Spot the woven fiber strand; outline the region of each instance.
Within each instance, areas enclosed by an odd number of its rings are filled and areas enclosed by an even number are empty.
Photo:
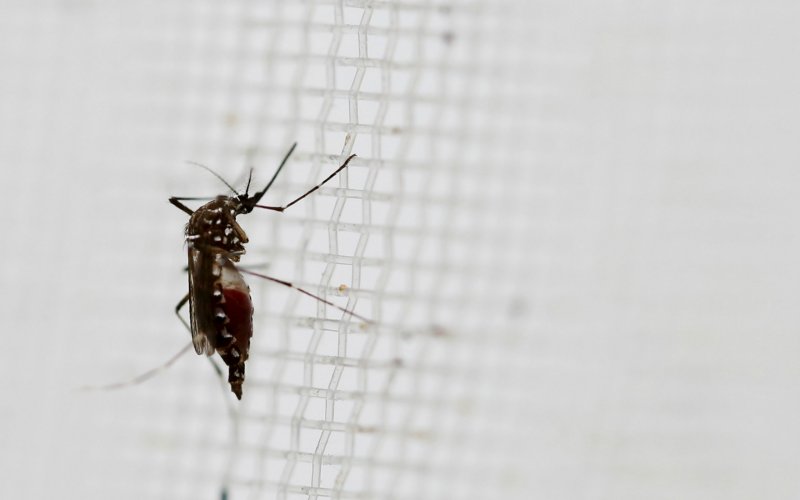
[[[604,2],[522,1],[242,1],[104,2],[75,0],[54,2],[5,2],[0,17],[0,200],[3,339],[0,410],[0,498],[219,500],[224,486],[230,499],[736,499],[797,497],[798,325],[799,241],[793,229],[798,211],[796,59],[798,6],[787,0],[765,5],[742,1]],[[242,399],[231,416],[219,382],[205,360],[191,354],[145,384],[110,392],[79,392],[77,387],[126,379],[161,363],[190,340],[172,310],[186,290],[183,214],[167,203],[167,197],[225,194],[223,183],[185,160],[206,164],[241,189],[252,166],[254,187],[263,186],[293,142],[299,147],[263,203],[284,204],[324,178],[352,153],[359,155],[340,176],[283,214],[258,210],[239,219],[251,239],[241,264],[295,284],[374,321],[371,325],[282,286],[247,275],[255,306],[255,332]]]

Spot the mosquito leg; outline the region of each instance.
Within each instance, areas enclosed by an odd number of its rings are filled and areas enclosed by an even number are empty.
[[[228,412],[231,424],[230,431],[230,437],[232,445],[229,452],[228,463],[221,492],[221,500],[227,500],[227,487],[233,464],[233,460],[239,440],[239,427],[238,412],[231,401],[229,394],[229,388],[227,380],[222,368],[213,357],[209,356],[207,358],[216,374],[220,385]],[[187,293],[175,307],[176,314],[187,329],[191,333],[191,328],[184,318],[180,315],[180,311],[189,300],[190,294]],[[193,346],[193,341],[184,350],[188,350],[189,346]]]
[[[229,389],[227,383],[227,379],[222,369],[217,362],[210,356],[207,358],[211,364],[222,385],[222,386],[226,401],[229,399],[227,395]],[[184,305],[189,301],[189,294],[187,294],[177,305],[175,309],[176,314],[181,320],[187,330],[191,332],[191,328],[184,318],[180,315],[180,311]],[[229,403],[229,408],[233,414],[235,411]]]
[[[175,206],[189,215],[193,215],[193,211],[183,204],[180,200],[186,200],[190,198],[173,197],[169,197],[169,202]]]
[[[189,343],[165,362],[157,367],[142,373],[126,381],[99,386],[84,386],[78,389],[83,390],[112,390],[137,385],[155,376],[161,372],[167,369],[185,354],[188,352],[193,345]]]
[[[213,368],[217,375],[225,382],[225,377],[224,373],[222,369],[219,365],[214,359],[213,357],[209,357],[207,358],[211,363]],[[226,396],[229,389],[226,384],[224,388]]]
[[[239,412],[231,400],[230,395],[230,388],[222,369],[212,356],[207,358],[212,365],[217,375],[228,412],[230,421],[230,441],[231,445],[228,450],[227,463],[222,479],[221,496],[221,500],[228,500],[228,486],[231,481],[234,459],[238,451],[239,439]]]
[[[247,268],[250,269],[268,270],[271,265],[271,262],[265,261],[261,261],[263,262],[254,262],[250,263],[250,261],[247,265]]]
[[[178,303],[175,308],[175,313],[189,332],[191,333],[191,328],[188,323],[180,313],[180,311],[189,300],[191,294],[187,293]]]
[[[308,196],[317,190],[333,178],[345,168],[346,168],[352,159],[356,157],[356,155],[352,153],[340,167],[321,182],[291,202],[283,206],[276,206],[254,205],[254,206],[259,208],[281,212],[283,212],[290,207]]]
[[[223,384],[223,388],[225,392],[227,400],[227,390],[228,390],[226,378],[224,373],[222,369],[219,365],[210,355],[207,359],[208,359],[217,375]],[[177,305],[175,309],[176,314],[181,320],[184,325],[191,334],[191,329],[189,325],[184,318],[180,315],[180,311],[183,307],[188,301],[190,296],[188,293]]]
[[[240,196],[238,192],[220,175],[208,166],[192,161],[187,160],[186,163],[192,165],[197,166],[206,170],[216,177],[228,187],[237,197]]]
[[[372,321],[352,311],[346,309],[320,297],[306,290],[296,286],[290,282],[259,273],[254,272],[240,266],[237,268],[240,272],[266,279],[298,291],[321,302],[331,306],[347,314],[360,319],[368,324],[372,324]]]

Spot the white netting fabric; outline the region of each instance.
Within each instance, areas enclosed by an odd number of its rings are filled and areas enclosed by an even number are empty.
[[[302,144],[279,188],[270,194],[280,201],[314,183],[351,153],[360,155],[344,175],[284,217],[258,216],[269,221],[263,243],[252,243],[250,255],[270,262],[270,274],[291,278],[327,298],[345,295],[339,302],[375,320],[378,326],[365,328],[332,309],[266,283],[257,288],[261,300],[248,394],[240,419],[244,429],[236,446],[231,483],[231,497],[435,498],[478,491],[476,485],[492,489],[488,468],[474,485],[465,470],[460,445],[467,446],[469,416],[477,413],[477,384],[486,372],[483,348],[508,334],[505,323],[517,289],[497,285],[507,280],[496,259],[526,268],[518,246],[497,244],[525,227],[525,213],[515,219],[502,216],[509,207],[487,203],[488,188],[499,196],[514,175],[526,196],[530,171],[486,166],[511,159],[492,152],[489,122],[502,134],[514,127],[491,115],[500,98],[482,101],[480,85],[494,85],[491,68],[478,65],[475,54],[489,49],[478,14],[497,23],[496,14],[476,4],[448,5],[427,2],[345,4],[333,2],[276,6],[248,11],[242,16],[240,57],[231,78],[228,117],[218,165],[241,165],[244,152],[247,164],[270,165],[294,137]],[[473,468],[486,468],[480,459]]]
[[[0,499],[217,500],[226,484],[230,499],[707,499],[797,498],[798,316],[800,242],[794,233],[798,210],[796,91],[797,3],[707,0],[574,2],[555,0],[452,1],[136,1],[6,2],[0,11],[0,200],[3,339],[0,410]],[[325,177],[352,152],[359,156],[343,174],[283,215],[259,210],[239,219],[252,240],[243,263],[308,289],[377,322],[372,327],[289,289],[248,276],[256,306],[255,333],[235,439],[217,379],[202,358],[188,355],[155,381],[109,393],[75,393],[75,386],[119,380],[155,366],[189,340],[171,308],[187,292],[181,231],[187,217],[166,202],[168,195],[204,196],[225,192],[217,179],[183,160],[204,162],[241,187],[252,165],[255,187],[262,186],[293,141],[300,146],[264,202],[282,204]]]

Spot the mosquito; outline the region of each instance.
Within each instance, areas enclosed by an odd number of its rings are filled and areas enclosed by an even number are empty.
[[[208,167],[195,162],[189,162],[208,171],[218,178],[234,194],[217,196],[195,210],[184,205],[184,201],[208,200],[208,197],[170,197],[168,201],[190,217],[184,231],[188,258],[188,292],[175,306],[175,313],[191,334],[192,341],[162,365],[126,381],[102,386],[87,386],[82,389],[97,390],[116,389],[141,383],[168,368],[193,347],[197,354],[208,356],[218,376],[225,377],[211,356],[217,353],[228,368],[227,384],[240,401],[253,330],[253,306],[248,285],[243,275],[251,275],[288,287],[370,324],[369,319],[337,305],[289,282],[237,266],[249,240],[247,234],[237,221],[237,216],[251,213],[255,208],[283,212],[316,191],[347,167],[356,154],[352,154],[331,174],[318,184],[287,204],[280,206],[259,205],[258,203],[271,187],[296,148],[294,143],[265,187],[252,195],[248,193],[253,175],[251,170],[244,193],[240,194],[225,179]],[[189,323],[181,314],[181,309],[189,303]]]
[[[242,399],[242,387],[245,377],[245,365],[248,358],[253,330],[253,306],[249,288],[242,274],[253,275],[293,289],[360,319],[369,322],[366,318],[315,295],[286,281],[248,270],[237,266],[249,240],[244,230],[237,221],[238,216],[251,213],[255,208],[283,212],[316,191],[347,167],[356,154],[352,154],[327,178],[292,201],[282,206],[270,206],[258,204],[273,184],[297,146],[296,142],[286,154],[273,176],[262,190],[249,194],[252,169],[244,193],[240,194],[216,172],[200,164],[194,164],[209,171],[227,186],[234,196],[220,195],[195,210],[188,208],[182,201],[203,199],[190,197],[170,197],[169,202],[190,216],[185,231],[188,259],[188,292],[175,307],[175,312],[192,335],[192,346],[197,354],[211,356],[217,353],[228,368],[228,381],[231,390],[238,399]],[[189,324],[181,314],[181,309],[189,302]]]

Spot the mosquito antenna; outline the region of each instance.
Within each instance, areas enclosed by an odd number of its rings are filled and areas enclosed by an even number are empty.
[[[130,386],[136,385],[145,381],[160,373],[168,368],[193,347],[191,342],[184,347],[164,363],[157,367],[142,373],[128,380],[111,384],[98,386],[84,386],[77,389],[79,390],[87,391],[106,390],[112,390]]]
[[[253,205],[259,201],[272,185],[294,151],[297,146],[297,141],[291,147],[284,157],[276,171],[269,182],[264,189],[257,193],[253,195],[252,200]]]
[[[228,187],[232,192],[238,196],[241,196],[226,180],[213,170],[209,167],[199,163],[190,160],[186,160],[186,163],[194,165],[202,168],[210,172]],[[249,186],[249,180],[248,183]]]

